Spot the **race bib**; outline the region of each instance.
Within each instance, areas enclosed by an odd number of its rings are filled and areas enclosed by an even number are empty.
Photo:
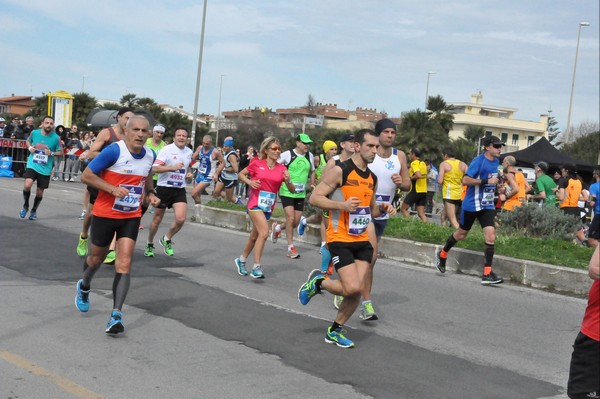
[[[481,206],[484,207],[490,206],[494,206],[494,199],[495,187],[493,186],[485,186],[483,189],[483,193],[481,202]]]
[[[167,186],[172,187],[178,188],[183,187],[183,186],[185,182],[185,168],[184,170],[183,168],[176,171],[170,173],[167,180]]]
[[[205,158],[202,158],[202,161],[198,171],[200,173],[198,174],[203,174],[203,175],[207,173],[208,169],[208,164]]]
[[[45,153],[43,150],[36,150],[34,154],[33,155],[33,162],[42,165],[47,165],[49,157]]]
[[[295,187],[295,193],[301,193],[305,191],[305,184],[303,183],[293,183]]]
[[[353,235],[358,235],[362,234],[366,231],[371,219],[370,206],[363,206],[358,208],[353,212],[349,213],[348,234]]]
[[[384,203],[388,203],[392,202],[390,200],[391,196],[390,195],[376,194],[376,203],[379,204]]]
[[[129,195],[123,198],[115,198],[114,204],[112,209],[117,211],[124,212],[134,212],[138,210],[140,206],[140,203],[143,191],[143,186],[127,185],[119,185],[129,190]]]
[[[260,191],[259,193],[258,200],[258,207],[263,211],[268,213],[272,212],[272,208],[275,202],[276,194],[271,192],[264,191]]]

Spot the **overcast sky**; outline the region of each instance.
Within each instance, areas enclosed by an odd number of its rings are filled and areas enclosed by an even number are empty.
[[[566,124],[579,25],[582,20],[591,24],[582,28],[572,113],[572,125],[599,121],[599,0],[412,1],[388,0],[268,1],[208,0],[198,113],[218,114],[219,86],[222,77],[221,112],[259,106],[278,108],[305,105],[309,93],[321,103],[335,103],[341,108],[368,107],[387,112],[391,116],[424,106],[428,72],[435,72],[429,80],[429,95],[441,95],[449,102],[468,102],[472,93],[482,90],[485,104],[517,108],[516,119],[535,120],[551,109],[562,131]],[[0,95],[38,95],[58,90],[73,92],[85,91],[99,99],[118,99],[128,91],[193,112],[203,5],[203,0],[104,0],[100,1],[52,0],[0,0]]]

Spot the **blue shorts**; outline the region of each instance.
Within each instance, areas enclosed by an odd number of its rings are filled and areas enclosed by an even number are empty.
[[[256,206],[251,209],[247,209],[247,213],[251,212],[252,211],[260,211],[264,213],[267,221],[270,220],[272,213],[270,212],[266,212],[258,207],[259,206]]]
[[[376,237],[378,237],[378,238],[382,236],[385,228],[389,219],[378,220],[376,219],[372,219],[373,225],[374,223]]]
[[[197,175],[195,181],[197,183],[210,183],[213,181],[212,177],[204,175]]]

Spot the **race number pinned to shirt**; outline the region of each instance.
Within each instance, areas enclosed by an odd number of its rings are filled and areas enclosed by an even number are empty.
[[[260,191],[259,193],[258,200],[258,206],[262,211],[270,213],[272,210],[273,205],[275,202],[276,194],[271,192],[264,191]]]
[[[301,193],[305,191],[305,184],[303,183],[293,183],[295,188],[295,193]]]
[[[358,235],[362,234],[366,231],[371,219],[370,206],[362,206],[357,208],[354,212],[349,213],[348,234],[353,235]]]
[[[42,165],[47,165],[49,157],[46,155],[44,150],[35,150],[34,154],[33,155],[33,162]]]
[[[183,168],[176,171],[174,171],[170,172],[168,178],[167,182],[167,186],[171,187],[178,188],[182,187],[184,185],[186,172]]]
[[[139,209],[143,190],[143,186],[127,185],[120,185],[120,187],[128,188],[129,192],[128,196],[121,198],[115,198],[113,206],[113,210],[124,212],[134,212]]]

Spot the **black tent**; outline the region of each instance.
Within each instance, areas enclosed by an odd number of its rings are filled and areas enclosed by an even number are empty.
[[[581,175],[581,172],[587,172],[591,175],[595,167],[595,166],[584,161],[573,158],[557,149],[544,137],[543,137],[532,145],[522,150],[514,152],[502,154],[501,159],[510,155],[516,158],[517,166],[533,167],[533,164],[543,160],[548,163],[551,169],[556,169],[565,164],[574,164]]]

